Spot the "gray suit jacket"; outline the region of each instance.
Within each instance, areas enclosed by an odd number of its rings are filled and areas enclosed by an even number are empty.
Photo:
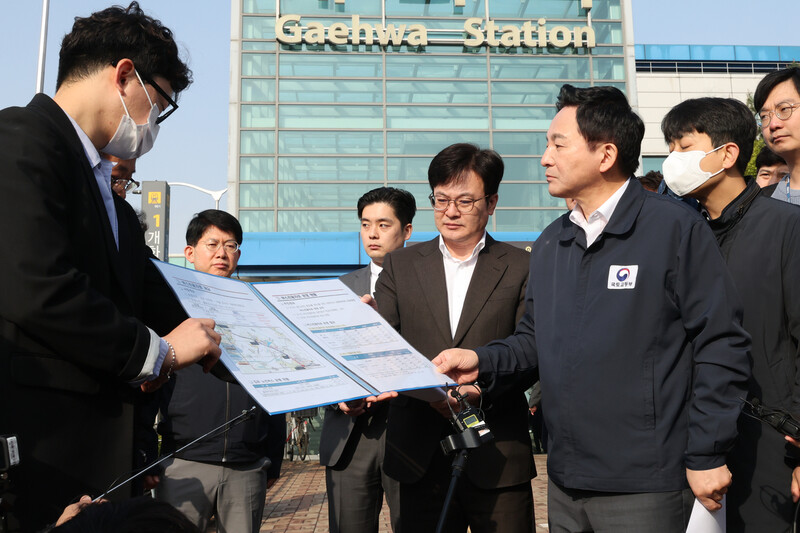
[[[320,443],[320,464],[327,466],[336,466],[353,431],[357,418],[341,412],[333,406],[326,408]],[[339,278],[345,285],[358,295],[361,296],[370,292],[370,265],[344,275]]]
[[[417,350],[430,359],[449,347],[475,348],[512,334],[524,310],[524,300],[529,268],[529,253],[487,236],[486,245],[480,253],[467,293],[459,323],[453,339],[449,322],[448,301],[443,262],[437,239],[392,252],[384,258],[383,269],[376,286],[375,295],[381,315]],[[466,471],[472,483],[483,489],[506,487],[528,482],[535,474],[527,420],[528,410],[523,388],[486,399],[484,406],[486,421],[495,437],[494,441],[471,452]],[[422,477],[433,460],[451,462],[442,455],[439,441],[453,431],[449,422],[424,402],[403,395],[391,401],[387,428],[384,470],[388,475],[404,483],[414,483]]]

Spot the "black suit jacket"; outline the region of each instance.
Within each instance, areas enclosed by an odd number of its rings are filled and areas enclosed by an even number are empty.
[[[8,108],[0,112],[0,225],[5,228],[5,251],[0,266],[0,432],[18,434],[22,462],[10,472],[16,498],[16,514],[22,517],[24,530],[33,529],[57,517],[71,498],[84,492],[97,494],[131,466],[131,409],[127,401],[133,388],[125,382],[134,379],[142,368],[152,340],[144,321],[162,335],[186,317],[152,264],[135,214],[128,204],[116,198],[120,245],[117,249],[99,189],[79,139],[67,115],[48,97],[39,93],[26,108]]]
[[[498,242],[487,235],[485,248],[479,253],[454,339],[451,334],[443,260],[438,244],[440,238],[389,253],[384,260],[383,270],[377,282],[375,296],[381,313],[409,343],[431,360],[444,349],[455,347],[474,348],[511,334],[524,310],[524,297],[527,284],[529,254],[508,244]],[[535,475],[527,418],[528,413],[524,389],[485,399],[486,422],[495,436],[494,441],[471,452],[466,471],[472,482],[483,489],[505,487],[527,482]],[[439,441],[453,432],[450,423],[424,402],[403,395],[391,402],[387,429],[384,468],[388,475],[404,483],[412,483],[420,479],[434,458],[442,459]]]
[[[336,466],[353,431],[357,418],[341,412],[333,406],[328,406],[325,411],[325,416],[320,441],[320,464],[327,466]],[[340,276],[340,280],[357,295],[362,296],[370,292],[370,265]]]

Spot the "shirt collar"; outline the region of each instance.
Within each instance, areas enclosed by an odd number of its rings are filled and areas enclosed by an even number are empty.
[[[439,248],[444,258],[455,263],[459,263],[469,261],[475,258],[485,246],[487,233],[484,229],[483,236],[475,246],[470,256],[466,259],[462,260],[454,258],[445,244],[441,235],[439,237]]]
[[[614,212],[622,196],[630,183],[630,177],[598,208],[598,209],[589,216],[588,223],[598,219],[602,219],[607,224]],[[577,204],[571,212],[569,217],[572,222],[579,225],[588,221]]]
[[[92,169],[96,167],[106,160],[102,159],[97,149],[93,144],[87,135],[73,118],[67,113],[65,113],[72,124],[81,142],[88,160]],[[113,168],[112,162],[108,162],[109,169]]]
[[[369,267],[370,265],[370,272],[372,277],[376,278],[379,276],[382,271],[383,268],[372,261],[371,261]]]

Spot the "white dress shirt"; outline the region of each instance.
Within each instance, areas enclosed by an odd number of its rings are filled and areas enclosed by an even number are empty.
[[[442,254],[446,283],[451,336],[454,338],[463,308],[464,302],[480,251],[485,247],[486,237],[485,231],[482,238],[475,246],[471,254],[467,259],[461,260],[454,258],[446,246],[441,236],[439,240],[439,248]]]
[[[382,266],[380,266],[371,261],[370,264],[370,295],[374,296],[376,284],[378,278],[383,269]]]
[[[587,248],[592,245],[603,231],[611,217],[630,181],[630,178],[621,185],[618,190],[595,211],[586,219],[579,205],[576,205],[570,213],[569,218],[572,222],[582,228],[586,235],[586,244]]]

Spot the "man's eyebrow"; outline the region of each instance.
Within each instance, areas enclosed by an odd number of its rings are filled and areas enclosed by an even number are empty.
[[[551,140],[558,139],[567,139],[567,137],[565,134],[559,133],[558,134],[557,132],[550,135],[549,136]]]

